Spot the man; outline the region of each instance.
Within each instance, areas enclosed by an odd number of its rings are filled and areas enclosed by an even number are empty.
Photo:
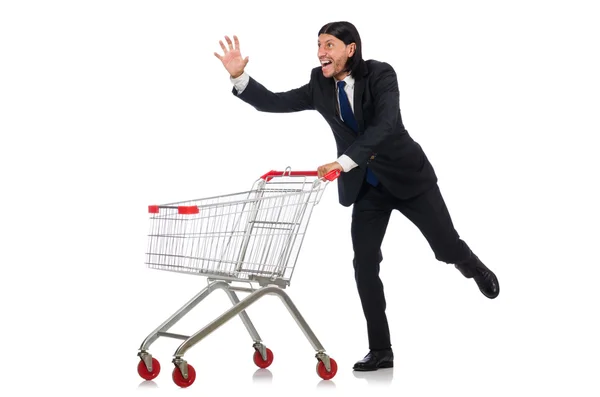
[[[228,47],[220,40],[224,55],[214,52],[229,73],[235,96],[263,112],[294,112],[306,110],[317,110],[331,127],[337,146],[337,160],[318,167],[318,175],[322,176],[334,169],[342,171],[338,179],[339,202],[345,206],[353,206],[351,232],[354,255],[353,261],[356,283],[367,325],[369,353],[354,365],[354,370],[367,371],[393,367],[393,359],[383,286],[379,276],[379,267],[382,260],[381,246],[392,209],[398,210],[417,226],[427,240],[437,259],[455,266],[466,278],[473,278],[484,296],[493,299],[499,295],[499,284],[495,274],[484,265],[459,236],[455,229],[437,184],[437,176],[422,149],[409,135],[403,124],[400,111],[398,83],[394,69],[388,63],[362,59],[361,42],[357,29],[349,22],[332,22],[323,26],[318,33],[318,58],[321,66],[313,69],[308,84],[285,92],[273,93],[244,72],[250,58],[242,58],[238,38],[225,37]]]

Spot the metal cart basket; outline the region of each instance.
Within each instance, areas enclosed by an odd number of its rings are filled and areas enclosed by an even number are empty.
[[[316,352],[317,374],[324,379],[332,379],[337,371],[337,363],[326,354],[325,350],[284,289],[289,285],[314,206],[318,203],[327,185],[339,176],[339,171],[332,171],[320,179],[316,171],[292,171],[288,168],[284,171],[271,171],[258,178],[249,191],[148,207],[150,215],[150,225],[146,263],[149,268],[205,276],[208,285],[145,338],[139,349],[138,374],[147,381],[153,379],[160,373],[160,364],[148,351],[151,344],[161,336],[184,340],[175,352],[172,361],[175,366],[172,375],[173,381],[180,387],[189,387],[196,378],[196,370],[182,358],[186,351],[235,316],[239,316],[253,340],[254,362],[260,368],[267,368],[273,361],[273,352],[264,345],[245,309],[265,295],[275,295],[279,297],[307,338]],[[218,289],[224,290],[233,306],[196,333],[190,336],[166,332],[209,294]],[[249,293],[241,302],[235,291]]]

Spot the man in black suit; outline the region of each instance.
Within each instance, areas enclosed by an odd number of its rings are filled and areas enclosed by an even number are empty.
[[[394,366],[383,286],[379,276],[379,269],[382,259],[381,246],[392,210],[398,210],[419,228],[439,261],[454,265],[466,278],[473,278],[483,295],[491,299],[499,295],[499,283],[493,272],[486,267],[459,236],[455,229],[439,189],[435,172],[420,145],[411,138],[403,124],[400,111],[398,81],[394,70],[388,63],[372,60],[363,61],[360,36],[353,24],[346,22],[332,22],[323,26],[318,33],[318,56],[321,66],[313,69],[308,84],[285,92],[273,93],[251,77],[244,70],[250,58],[241,56],[238,37],[226,38],[228,48],[220,41],[224,54],[215,53],[229,73],[235,96],[263,112],[294,112],[306,110],[317,110],[331,127],[337,145],[337,161],[317,167],[320,177],[334,169],[342,171],[338,179],[339,202],[345,206],[353,206],[351,232],[354,255],[353,261],[356,283],[367,325],[369,353],[354,365],[354,370],[367,371]]]

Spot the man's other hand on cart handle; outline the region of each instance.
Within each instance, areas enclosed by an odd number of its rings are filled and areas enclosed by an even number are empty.
[[[318,177],[321,178],[328,173],[333,170],[336,170],[343,171],[343,169],[341,165],[336,161],[336,162],[326,164],[321,166],[317,169],[318,173]]]
[[[219,43],[224,53],[222,56],[215,52],[214,54],[221,62],[232,78],[236,78],[242,75],[246,66],[249,61],[249,57],[243,58],[242,59],[238,37],[234,34],[233,39],[234,39],[233,44],[229,37],[225,35],[225,39],[228,44],[228,50],[220,39]]]

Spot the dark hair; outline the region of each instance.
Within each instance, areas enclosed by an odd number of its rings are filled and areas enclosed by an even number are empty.
[[[342,41],[347,45],[355,43],[356,47],[353,56],[348,59],[345,70],[351,73],[355,78],[359,78],[363,75],[364,62],[362,58],[362,45],[359,33],[355,26],[352,23],[344,21],[340,21],[336,22],[331,22],[324,25],[319,31],[318,35],[325,34],[329,34],[337,38]]]

